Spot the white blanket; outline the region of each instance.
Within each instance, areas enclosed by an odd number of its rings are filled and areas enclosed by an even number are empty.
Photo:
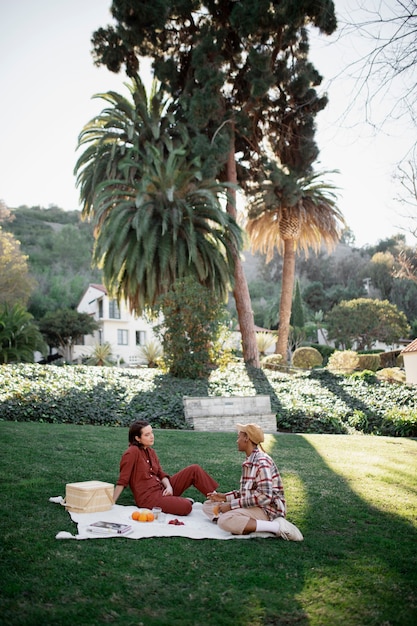
[[[176,516],[167,514],[162,522],[158,521],[148,522],[138,522],[131,519],[132,512],[139,510],[134,506],[128,506],[114,505],[109,511],[82,514],[69,512],[71,518],[77,525],[78,533],[74,535],[65,531],[60,532],[56,535],[56,539],[94,539],[114,537],[125,537],[131,539],[140,539],[154,537],[185,537],[193,539],[236,539],[262,537],[272,537],[271,533],[252,533],[248,535],[234,535],[220,528],[203,513],[202,504],[197,502],[193,504],[192,512],[187,516]],[[125,535],[102,535],[89,532],[85,529],[92,523],[99,521],[107,521],[132,525],[133,532]],[[174,519],[181,521],[185,525],[174,525],[167,522]],[[50,501],[62,504],[62,497],[52,497]]]

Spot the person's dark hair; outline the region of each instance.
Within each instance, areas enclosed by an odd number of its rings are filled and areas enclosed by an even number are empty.
[[[141,448],[142,446],[135,438],[137,435],[140,439],[142,431],[145,427],[150,425],[148,421],[144,420],[139,420],[130,425],[129,432],[128,436],[130,444],[136,445]]]

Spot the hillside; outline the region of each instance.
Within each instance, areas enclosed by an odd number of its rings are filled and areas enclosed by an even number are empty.
[[[3,229],[11,233],[20,241],[22,253],[28,256],[29,269],[37,284],[29,303],[29,311],[39,320],[47,311],[59,308],[73,307],[77,305],[82,294],[90,282],[101,282],[101,273],[90,266],[94,241],[91,225],[82,221],[79,211],[67,212],[57,207],[46,208],[25,206],[10,210],[14,219],[3,224]]]

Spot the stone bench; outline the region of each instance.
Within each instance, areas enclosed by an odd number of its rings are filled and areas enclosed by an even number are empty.
[[[192,426],[195,431],[217,431],[236,432],[236,423],[256,423],[267,433],[276,432],[276,416],[271,410],[270,396],[262,395],[244,396],[222,397],[218,396],[204,397],[196,397],[184,396],[183,401],[185,418],[188,425]]]

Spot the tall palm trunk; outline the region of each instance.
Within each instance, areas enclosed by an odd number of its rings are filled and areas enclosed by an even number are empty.
[[[242,342],[243,357],[245,364],[259,368],[260,364],[254,325],[254,318],[248,286],[241,259],[237,250],[234,247],[232,251],[235,263],[234,276],[234,288],[233,293],[235,300]],[[227,181],[235,185],[237,184],[237,176],[234,143],[234,136],[232,135],[227,166]],[[231,189],[226,209],[229,214],[236,220],[237,215],[236,206],[236,193],[235,189]]]
[[[283,361],[286,362],[287,358],[289,332],[295,274],[295,268],[296,248],[294,239],[284,239],[283,267],[282,272],[282,286],[280,302],[279,317],[278,338],[275,353],[283,355]]]

